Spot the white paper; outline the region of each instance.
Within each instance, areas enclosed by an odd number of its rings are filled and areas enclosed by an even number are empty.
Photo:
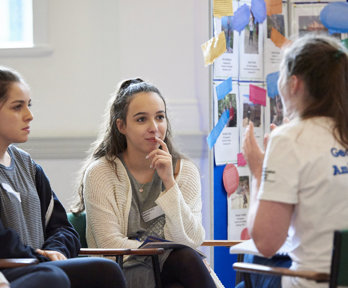
[[[235,192],[230,195],[227,199],[228,203],[228,240],[239,240],[244,238],[243,235],[247,235],[246,229],[247,225],[247,215],[249,206],[250,198],[250,173],[248,167],[237,167],[239,175],[239,183],[238,187]]]
[[[292,3],[290,11],[290,24],[291,22],[290,33],[292,35],[302,36],[309,32],[318,32],[322,33],[324,32],[328,33],[327,28],[321,23],[320,18],[320,13],[323,8],[328,4],[326,3]],[[334,34],[336,35],[340,38],[339,34]]]
[[[214,65],[214,74],[213,78],[222,80],[231,77],[235,80],[239,79],[238,78],[239,56],[239,33],[233,30],[232,23],[232,16],[227,16],[219,18],[214,17],[214,32],[217,36],[223,29],[225,31],[226,43],[226,52],[215,60]],[[233,8],[235,12],[238,7],[238,2],[233,1]]]
[[[230,254],[250,254],[264,257],[258,250],[255,245],[254,241],[251,239],[230,247]],[[287,239],[282,246],[276,253],[278,255],[286,255],[293,250],[290,241]]]
[[[263,25],[265,25],[265,21],[262,23],[255,23],[252,14],[249,23],[241,33],[240,36],[240,64],[239,79],[241,80],[264,81],[263,66],[263,56],[264,30]],[[240,2],[240,6],[244,4],[244,2]],[[247,3],[249,6],[251,5]]]
[[[263,144],[264,128],[265,123],[264,122],[264,107],[258,104],[253,104],[249,99],[249,84],[262,87],[262,83],[251,83],[247,82],[245,83],[240,83],[239,88],[241,111],[242,120],[240,132],[241,132],[240,138],[241,140],[240,147],[242,147],[242,143],[244,134],[247,127],[250,121],[252,121],[254,125],[254,131],[256,139],[261,148]]]
[[[240,151],[239,142],[240,144],[239,135],[240,120],[239,113],[240,115],[239,103],[238,86],[237,82],[232,82],[232,91],[222,99],[218,101],[217,98],[215,87],[221,83],[221,81],[214,81],[214,126],[218,122],[220,115],[227,109],[233,109],[233,118],[230,113],[230,119],[221,133],[216,142],[214,149],[215,157],[215,161],[216,165],[222,165],[228,163],[237,163],[237,155]]]
[[[265,40],[264,45],[265,45],[264,52],[264,60],[265,78],[269,74],[274,72],[279,71],[279,66],[281,59],[281,49],[275,45],[271,39],[271,33],[272,27],[282,34],[284,37],[288,37],[288,27],[287,8],[287,4],[283,2],[282,9],[282,14],[274,14],[270,16],[267,16],[266,20],[266,25],[263,26],[265,30],[264,33]]]

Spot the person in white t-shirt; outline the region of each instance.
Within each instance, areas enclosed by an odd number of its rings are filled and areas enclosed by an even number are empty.
[[[258,249],[266,258],[274,255],[288,237],[293,249],[290,255],[293,269],[313,270],[329,273],[334,230],[348,228],[348,59],[348,52],[341,43],[332,37],[312,34],[298,39],[285,49],[280,69],[280,76],[278,86],[286,115],[292,120],[272,131],[265,153],[259,147],[254,136],[254,128],[252,122],[248,127],[244,137],[243,150],[253,177],[248,218],[248,230]],[[282,277],[282,287],[327,287],[327,283],[320,284],[312,281],[291,277]]]

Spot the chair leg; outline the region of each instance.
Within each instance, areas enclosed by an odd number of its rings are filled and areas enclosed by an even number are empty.
[[[244,280],[242,278],[242,273],[240,271],[236,271],[235,286]],[[237,262],[243,262],[244,260],[244,254],[238,254],[237,257]]]
[[[160,270],[159,259],[158,255],[152,255],[152,261],[154,273],[155,282],[156,284],[156,288],[162,288],[162,285],[160,275]]]
[[[122,270],[123,268],[123,255],[117,255],[116,257],[116,261]]]
[[[243,273],[244,278],[245,288],[252,288],[252,282],[251,284],[250,274],[248,273]]]

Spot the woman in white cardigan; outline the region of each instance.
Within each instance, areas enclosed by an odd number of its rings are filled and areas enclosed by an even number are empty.
[[[194,249],[203,242],[205,234],[202,224],[200,175],[194,164],[180,155],[174,148],[171,141],[171,131],[167,117],[165,101],[157,88],[139,78],[124,81],[111,101],[110,108],[106,120],[105,130],[99,141],[96,142],[91,154],[82,172],[79,194],[81,199],[78,211],[86,209],[87,215],[87,241],[89,247],[110,248],[138,248],[148,236],[154,236],[187,245],[187,248],[170,250],[160,257],[161,269],[161,280],[164,287],[216,287],[213,280],[199,255]],[[124,265],[125,273],[129,287],[154,287],[151,260],[143,257],[129,257]]]

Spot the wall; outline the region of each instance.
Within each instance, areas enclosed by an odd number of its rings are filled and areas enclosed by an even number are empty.
[[[33,110],[37,117],[32,126],[32,137],[71,137],[94,136],[97,132],[106,102],[118,82],[125,78],[139,76],[154,83],[158,86],[167,99],[176,133],[196,134],[207,133],[209,109],[209,80],[208,69],[203,66],[200,44],[208,39],[209,18],[208,1],[190,0],[167,1],[149,0],[97,0],[52,0],[48,1],[47,24],[48,38],[52,51],[49,55],[30,57],[1,57],[1,64],[12,66],[23,74],[32,88]]]
[[[35,116],[30,141],[23,145],[45,169],[56,192],[66,207],[69,206],[75,175],[90,144],[95,138],[99,127],[106,102],[118,82],[127,77],[142,77],[158,86],[167,100],[168,110],[174,133],[179,139],[183,152],[194,158],[201,171],[203,188],[204,214],[204,223],[210,239],[210,181],[207,145],[205,139],[209,129],[209,71],[204,66],[200,45],[209,38],[209,0],[178,0],[174,1],[142,0],[47,0],[47,11],[39,11],[46,14],[47,22],[45,27],[52,52],[28,56],[6,56],[0,51],[0,64],[10,66],[21,72],[32,88],[33,111]]]

